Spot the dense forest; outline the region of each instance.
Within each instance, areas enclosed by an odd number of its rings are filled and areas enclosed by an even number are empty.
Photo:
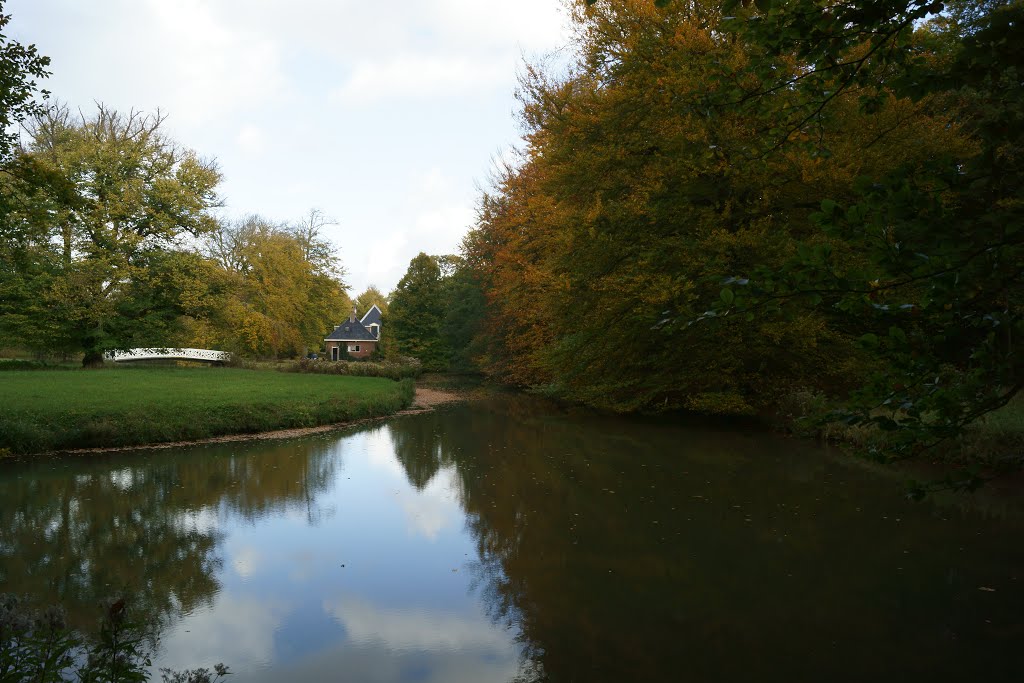
[[[981,415],[1006,404],[1022,386],[1022,259],[1023,4],[1019,2],[694,2],[634,2],[574,3],[576,61],[566,71],[527,68],[520,91],[525,142],[519,163],[503,169],[480,203],[478,224],[465,241],[465,259],[487,300],[476,355],[485,373],[596,406],[620,410],[762,413],[807,397],[841,407],[828,417],[849,424],[868,423],[890,433],[889,452],[906,456],[955,436]]]
[[[569,60],[526,64],[518,93],[523,139],[516,160],[498,168],[479,201],[478,216],[458,255],[418,255],[389,296],[372,287],[351,301],[337,254],[319,232],[328,219],[317,212],[285,225],[256,216],[237,222],[216,221],[218,168],[162,134],[162,113],[117,112],[100,105],[93,114],[76,114],[41,97],[35,81],[46,76],[47,59],[14,42],[3,43],[3,121],[22,130],[3,139],[0,183],[0,344],[99,360],[102,350],[169,341],[263,357],[289,357],[318,349],[324,334],[355,305],[361,314],[375,303],[385,312],[383,354],[418,357],[427,369],[482,373],[497,381],[605,409],[648,412],[685,411],[736,415],[801,414],[888,431],[887,452],[905,457],[958,436],[976,419],[1007,404],[1022,387],[1022,253],[1024,94],[1023,2],[1002,0],[780,1],[566,0],[574,31]]]

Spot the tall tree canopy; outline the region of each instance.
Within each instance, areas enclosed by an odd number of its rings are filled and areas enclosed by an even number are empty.
[[[23,152],[59,182],[26,188],[8,185],[6,189],[22,195],[17,207],[3,218],[7,255],[13,267],[0,282],[4,292],[0,335],[35,347],[84,352],[84,365],[101,363],[103,350],[143,344],[162,344],[186,306],[180,294],[197,275],[198,260],[178,250],[185,239],[209,233],[216,225],[209,211],[219,204],[215,189],[221,178],[215,164],[176,144],[161,131],[164,116],[133,111],[124,114],[100,104],[92,116],[74,114],[58,104],[33,117],[26,123],[27,144]]]
[[[1024,385],[1024,363],[1014,342],[1024,331],[1024,228],[1024,183],[1021,161],[1024,150],[1024,30],[1024,2],[940,2],[848,3],[826,13],[804,0],[777,4],[755,16],[736,16],[731,30],[769,50],[756,66],[768,84],[746,106],[765,106],[766,93],[781,87],[793,92],[794,113],[779,130],[779,146],[808,126],[833,119],[836,99],[857,99],[862,114],[884,112],[903,102],[947,124],[965,142],[936,149],[925,164],[898,163],[887,169],[859,173],[846,197],[826,192],[812,221],[821,233],[861,255],[854,268],[837,267],[836,255],[824,250],[806,250],[777,270],[751,269],[748,302],[734,307],[784,319],[795,308],[814,308],[861,334],[861,344],[883,362],[838,416],[851,423],[871,422],[891,432],[890,453],[904,458],[956,436],[978,417],[1007,403]],[[791,53],[808,65],[797,77],[769,77],[771,62]]]
[[[49,76],[47,69],[50,62],[49,58],[40,54],[34,45],[27,46],[6,37],[3,33],[12,17],[3,13],[4,1],[0,0],[0,162],[6,162],[17,147],[17,135],[11,128],[27,117],[40,113],[40,105],[36,98],[37,92],[45,98],[49,94],[46,90],[38,91],[37,79],[43,79]]]
[[[307,220],[293,226],[279,225],[257,216],[222,225],[206,239],[206,253],[220,268],[228,283],[229,294],[218,315],[193,322],[193,338],[206,344],[224,347],[249,355],[272,356],[293,355],[319,348],[324,337],[351,307],[342,278],[343,269],[332,245],[319,234],[320,225],[315,210]]]
[[[688,409],[748,413],[771,409],[785,395],[809,390],[848,400],[861,420],[884,401],[903,412],[877,421],[880,426],[925,424],[941,439],[1019,390],[1020,364],[1011,342],[1020,331],[1020,96],[1020,2],[957,2],[943,15],[938,3],[823,3],[813,0],[753,4],[638,0],[569,3],[576,29],[577,58],[563,74],[528,67],[521,89],[526,144],[520,164],[504,169],[481,201],[478,224],[464,250],[487,295],[487,319],[481,349],[486,370],[504,379],[605,407],[626,410]],[[871,376],[865,391],[849,394]]]
[[[412,259],[406,272],[391,295],[388,333],[394,341],[394,350],[401,354],[418,358],[427,370],[443,370],[447,368],[449,354],[441,337],[441,326],[445,310],[444,288],[441,269],[437,257],[421,253]]]
[[[421,253],[411,261],[408,270],[391,296],[388,324],[385,329],[389,346],[388,350],[420,359],[426,369],[438,371],[478,372],[477,363],[479,332],[484,313],[484,298],[477,276],[465,258],[453,255],[432,256]]]
[[[361,293],[355,298],[353,302],[357,310],[357,314],[361,319],[375,304],[383,315],[387,315],[389,308],[387,297],[374,285],[371,284]]]

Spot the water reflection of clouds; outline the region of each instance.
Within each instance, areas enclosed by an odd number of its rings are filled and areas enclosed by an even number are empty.
[[[113,485],[123,491],[130,490],[135,484],[135,471],[131,468],[123,468],[123,469],[112,471],[109,475]]]
[[[419,535],[434,542],[441,531],[460,516],[460,509],[453,491],[453,470],[443,468],[421,491],[409,490],[403,491],[401,503],[406,517],[409,533]]]
[[[507,633],[498,630],[481,614],[461,614],[381,607],[355,595],[325,601],[324,609],[344,627],[349,638],[357,645],[382,644],[392,650],[442,651],[446,650],[486,652],[495,657],[514,648]]]
[[[263,595],[248,597],[222,593],[211,608],[202,610],[177,623],[174,628],[161,639],[160,666],[175,669],[192,668],[196,666],[211,666],[218,662],[233,663],[244,662],[250,665],[269,662],[274,650],[274,636],[287,610],[286,604]]]
[[[176,531],[183,532],[195,532],[203,534],[208,534],[217,531],[221,525],[220,515],[218,509],[212,506],[205,506],[198,509],[183,511],[176,516],[174,523]]]
[[[234,570],[241,578],[246,579],[254,574],[262,558],[262,553],[255,547],[246,545],[233,550],[231,563]]]
[[[405,473],[401,465],[395,457],[393,443],[385,426],[377,429],[359,434],[363,439],[363,444],[368,457],[368,461],[373,467],[390,473],[397,479],[405,482]]]
[[[520,650],[509,633],[496,628],[480,613],[459,614],[411,609],[404,610],[381,607],[357,596],[345,596],[324,602],[324,609],[342,625],[349,637],[346,643],[305,664],[314,679],[317,672],[333,671],[332,680],[355,681],[381,681],[412,680],[434,682],[466,683],[484,681],[507,681],[513,679],[520,669]]]
[[[326,557],[322,557],[308,549],[303,549],[291,554],[289,558],[291,568],[288,576],[291,581],[306,581],[313,577],[319,568],[325,564],[331,562]]]
[[[410,535],[418,535],[430,541],[436,541],[441,531],[461,517],[461,513],[457,498],[454,493],[454,472],[449,468],[441,469],[422,490],[418,491],[409,484],[406,471],[395,455],[395,446],[387,426],[360,434],[370,467],[388,474],[394,486],[394,492],[406,518],[406,526]]]
[[[391,683],[414,680],[418,683],[506,683],[515,679],[520,672],[517,655],[510,655],[497,660],[489,656],[455,651],[424,652],[394,652],[379,644],[361,647],[345,644],[323,651],[294,665],[246,676],[246,681],[253,683],[288,681],[332,681],[338,683]]]
[[[344,474],[336,470],[328,483],[299,504],[273,507],[273,514],[250,519],[234,516],[223,503],[187,511],[176,522],[181,529],[216,529],[224,535],[222,589],[209,610],[196,610],[165,635],[159,665],[175,668],[209,666],[223,660],[244,680],[449,681],[456,683],[511,680],[519,670],[520,650],[512,634],[494,626],[466,591],[467,575],[452,572],[473,549],[463,533],[455,469],[438,467],[418,490],[398,457],[389,428],[383,427],[342,438],[331,454],[339,461],[343,454],[348,465]],[[308,507],[339,511],[311,525]],[[338,590],[343,581],[346,599],[323,601]],[[262,604],[268,594],[282,597],[270,605]]]

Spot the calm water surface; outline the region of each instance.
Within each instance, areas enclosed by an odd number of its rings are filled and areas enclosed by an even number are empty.
[[[100,599],[124,591],[160,630],[159,666],[182,668],[226,662],[236,674],[232,681],[430,681],[460,683],[523,681],[1024,681],[1024,522],[1014,509],[953,498],[917,504],[902,500],[899,482],[806,445],[767,436],[586,416],[512,399],[456,406],[355,431],[294,440],[9,463],[0,466],[0,589],[66,605],[77,624],[94,625]]]

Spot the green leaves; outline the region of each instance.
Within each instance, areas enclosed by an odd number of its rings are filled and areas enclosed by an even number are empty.
[[[442,325],[446,312],[446,282],[443,278],[438,258],[421,252],[410,261],[408,269],[391,296],[387,334],[393,335],[396,350],[399,354],[417,358],[426,370],[439,371],[447,369],[450,358],[450,350],[442,335]]]
[[[3,14],[3,2],[0,0],[0,163],[6,163],[10,158],[18,140],[17,134],[10,132],[12,128],[28,117],[38,114],[41,110],[41,106],[35,99],[37,92],[45,99],[49,94],[46,90],[39,91],[36,79],[43,79],[51,75],[47,68],[50,63],[50,59],[39,54],[34,44],[26,46],[5,36],[3,32],[11,19],[10,15]]]
[[[868,333],[861,336],[858,341],[865,347],[869,349],[873,349],[877,348],[879,344],[878,336],[872,333]]]
[[[161,338],[149,339],[157,346],[167,343],[168,320],[182,313],[182,306],[167,294],[176,290],[176,282],[157,282],[151,266],[159,254],[173,252],[182,238],[206,233],[215,225],[209,212],[218,202],[214,189],[221,178],[213,163],[199,160],[195,154],[165,137],[161,129],[163,117],[134,111],[124,115],[100,104],[93,116],[72,113],[68,107],[58,105],[36,113],[26,125],[29,161],[19,166],[38,170],[35,181],[12,188],[19,201],[0,215],[0,229],[10,241],[13,270],[1,286],[18,297],[6,301],[15,317],[0,324],[0,335],[20,337],[16,344],[65,352],[83,351],[90,362],[107,348],[121,348],[154,332]],[[8,191],[6,174],[1,174],[4,194]],[[171,276],[174,268],[160,272]]]

